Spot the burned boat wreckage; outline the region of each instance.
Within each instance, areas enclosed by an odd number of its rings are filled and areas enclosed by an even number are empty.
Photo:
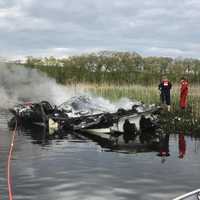
[[[160,107],[156,106],[147,106],[143,104],[134,104],[131,109],[125,109],[121,108],[114,112],[109,112],[102,108],[94,105],[89,98],[80,96],[80,97],[73,98],[57,107],[58,106],[52,106],[49,102],[43,101],[36,103],[28,102],[17,105],[9,111],[14,115],[8,123],[9,127],[13,128],[17,125],[18,127],[29,128],[29,129],[34,126],[42,126],[50,136],[58,134],[59,135],[63,135],[69,132],[75,132],[94,139],[95,140],[104,142],[114,146],[127,145],[147,145],[158,144],[162,134],[162,130],[159,125],[159,119]]]

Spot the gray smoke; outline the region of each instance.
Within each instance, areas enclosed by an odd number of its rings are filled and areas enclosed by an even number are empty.
[[[130,109],[132,105],[139,103],[131,101],[127,98],[123,98],[116,102],[112,102],[101,97],[94,96],[88,92],[84,92],[84,88],[78,87],[69,86],[65,86],[58,84],[55,80],[48,77],[44,74],[35,69],[26,68],[26,67],[19,65],[12,64],[0,63],[0,109],[6,109],[10,108],[19,103],[22,103],[27,101],[36,102],[44,100],[48,101],[52,104],[59,105],[75,95],[75,100],[80,99],[79,95],[86,95],[86,99],[89,98],[89,104],[91,105],[86,104],[86,107],[90,107],[92,106],[101,110],[113,112],[120,108]]]
[[[44,74],[39,72],[35,69],[31,69],[21,66],[13,64],[0,63],[0,108],[7,108],[11,107],[16,104],[26,101],[37,101],[46,100],[52,103],[57,105],[68,99],[74,95],[74,91],[70,88],[57,84],[56,81],[48,77]]]

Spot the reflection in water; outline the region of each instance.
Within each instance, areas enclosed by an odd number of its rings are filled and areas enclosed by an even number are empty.
[[[18,128],[18,134],[22,135],[29,136],[32,138],[31,143],[36,144],[43,146],[47,146],[51,144],[53,140],[58,140],[62,141],[67,140],[73,141],[74,139],[76,142],[77,138],[79,140],[87,140],[85,137],[75,132],[70,131],[66,132],[58,132],[52,135],[49,135],[49,134],[45,127],[41,126],[33,126],[30,128],[24,128],[22,127]]]
[[[170,156],[169,149],[169,138],[170,134],[166,134],[162,136],[160,140],[160,141],[159,153],[156,155],[161,157],[161,161],[163,164],[166,160],[166,157]]]
[[[49,141],[51,141],[55,139],[58,140],[64,140],[72,138],[76,138],[84,141],[86,140],[90,140],[96,143],[102,147],[104,151],[113,151],[127,153],[151,152],[158,152],[159,145],[158,141],[156,141],[151,143],[147,143],[145,142],[144,144],[139,141],[139,138],[137,138],[137,141],[135,141],[127,143],[123,143],[117,144],[112,142],[112,140],[96,136],[92,134],[88,134],[85,132],[64,131],[58,131],[53,133],[55,134],[49,134],[47,130],[46,130],[44,126],[33,125],[30,127],[31,126],[24,128],[26,127],[22,126],[18,127],[19,133],[29,135],[32,139],[32,143],[43,145],[41,146],[49,145]],[[121,133],[118,135],[122,135]]]
[[[195,139],[194,143],[195,147],[195,151],[197,154],[200,149],[200,143],[198,139],[199,138]]]
[[[42,127],[31,130],[23,130],[18,132],[15,143],[12,164],[12,176],[14,199],[19,200],[32,200],[36,199],[47,200],[55,200],[74,199],[91,200],[95,199],[102,200],[130,200],[134,199],[139,200],[169,200],[199,187],[200,173],[199,175],[200,157],[200,151],[195,152],[195,141],[189,137],[185,137],[185,143],[187,143],[187,159],[181,160],[177,158],[178,142],[178,135],[165,136],[158,152],[166,152],[170,153],[170,157],[162,156],[168,159],[164,164],[160,165],[160,159],[155,151],[146,150],[142,152],[138,153],[130,149],[125,150],[132,153],[127,154],[117,153],[112,151],[106,152],[95,142],[91,141],[77,133],[69,133],[63,136],[57,134],[56,138],[48,136]],[[3,199],[7,200],[7,194],[5,174],[5,162],[7,154],[7,146],[9,145],[11,137],[7,129],[7,116],[2,120],[0,114],[0,138],[0,193]]]
[[[160,147],[158,156],[170,156],[169,151],[169,134],[165,134],[161,139],[160,143]]]
[[[10,143],[11,137],[9,137],[7,127],[7,123],[8,113],[1,111],[0,114],[0,199],[4,199],[7,200],[8,196],[7,197],[7,192],[6,175],[6,170],[5,168],[7,160],[8,150],[8,146]]]
[[[186,151],[186,143],[184,135],[182,131],[179,133],[179,158],[182,159],[184,158]]]

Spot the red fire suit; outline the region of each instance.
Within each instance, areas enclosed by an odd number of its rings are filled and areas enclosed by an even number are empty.
[[[186,150],[186,144],[185,140],[184,135],[181,131],[179,134],[179,158],[183,158],[185,154]]]
[[[187,104],[187,100],[185,99],[187,99],[188,89],[188,81],[186,80],[181,80],[180,83],[180,97],[179,102],[180,108],[184,109],[185,108]]]

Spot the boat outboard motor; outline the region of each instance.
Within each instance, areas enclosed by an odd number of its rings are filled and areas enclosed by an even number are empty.
[[[123,127],[124,132],[123,134],[123,138],[126,144],[131,140],[134,141],[136,137],[137,133],[137,129],[135,123],[129,123],[131,122],[127,119],[126,119],[124,124]]]

